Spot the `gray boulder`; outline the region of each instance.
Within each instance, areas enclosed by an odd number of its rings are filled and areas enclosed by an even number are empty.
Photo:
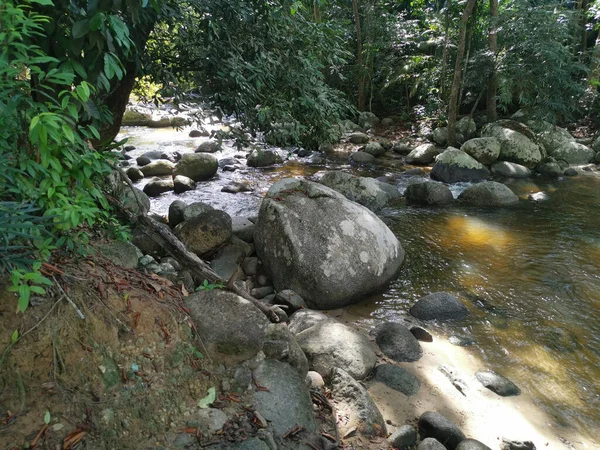
[[[144,178],[144,174],[143,173],[139,168],[135,167],[131,167],[127,169],[126,174],[131,181],[134,182],[138,181]]]
[[[147,124],[148,127],[153,128],[166,128],[171,126],[171,119],[168,117],[160,117],[162,118],[155,119],[151,119]]]
[[[485,387],[498,395],[503,397],[520,395],[521,392],[518,386],[504,376],[500,375],[495,372],[490,370],[478,371],[475,375],[478,381]]]
[[[575,142],[575,138],[565,129],[547,124],[537,135],[538,140],[544,147],[548,155],[552,155],[557,150],[562,147],[571,143]]]
[[[229,280],[237,270],[240,263],[241,264],[248,251],[244,246],[233,243],[229,243],[219,248],[214,258],[210,262],[211,269],[224,280]]]
[[[402,450],[406,450],[413,447],[417,440],[417,432],[415,428],[409,425],[403,425],[388,437],[388,441],[394,448]]]
[[[199,153],[214,153],[220,150],[221,146],[219,142],[217,141],[211,140],[207,140],[199,145],[194,152]]]
[[[381,413],[365,388],[355,380],[347,372],[340,368],[334,368],[332,372],[331,385],[331,394],[336,406],[337,421],[339,428],[340,436],[343,438],[355,432],[367,437],[380,436],[385,436],[387,428],[385,422]]]
[[[468,204],[480,206],[510,206],[518,203],[519,199],[517,195],[512,192],[508,187],[501,183],[490,181],[484,182],[468,186],[459,196],[458,200]]]
[[[189,220],[202,214],[209,211],[213,211],[214,209],[213,207],[205,203],[201,202],[194,202],[184,208],[182,213],[183,221]]]
[[[422,183],[414,183],[408,186],[405,191],[405,195],[407,203],[421,205],[438,205],[449,204],[454,200],[450,189],[444,184],[436,182],[424,182]]]
[[[174,188],[173,179],[161,179],[156,177],[152,179],[144,186],[143,191],[146,194],[150,197],[157,197],[166,192],[172,191]]]
[[[438,292],[427,295],[421,298],[410,308],[409,313],[414,317],[421,320],[438,320],[442,321],[451,320],[458,320],[467,317],[469,313],[468,309],[463,305],[457,297],[445,292]]]
[[[144,166],[140,169],[145,177],[152,176],[158,176],[171,175],[173,171],[175,166],[172,162],[167,160],[159,159],[160,160],[155,160]]]
[[[396,153],[403,155],[408,155],[413,149],[413,147],[409,144],[405,142],[400,141],[393,144],[392,149],[393,152]]]
[[[247,156],[247,165],[250,167],[264,167],[282,163],[282,159],[278,152],[271,150],[265,150],[256,148]]]
[[[539,174],[555,178],[560,177],[563,173],[563,167],[561,167],[561,164],[551,157],[549,157],[539,164],[536,168],[536,170]]]
[[[368,143],[370,138],[367,134],[360,132],[355,132],[351,134],[350,134],[348,138],[349,142],[355,144],[366,144]]]
[[[375,157],[372,155],[368,153],[360,151],[350,153],[349,160],[352,162],[356,164],[362,164],[371,163],[375,161]]]
[[[232,226],[230,216],[222,211],[214,210],[203,213],[176,226],[174,231],[177,236],[186,247],[190,251],[200,256],[208,253],[218,248],[230,239],[232,235]]]
[[[463,151],[457,149],[449,148],[436,158],[435,164],[430,174],[431,178],[435,180],[450,183],[484,180],[488,178],[490,174],[489,170],[483,165]]]
[[[119,188],[115,194],[117,195],[125,209],[126,209],[137,215],[140,214],[144,215],[148,213],[150,209],[150,199],[143,191],[135,187],[132,189],[124,185],[119,187]]]
[[[200,130],[196,129],[191,130],[189,133],[189,137],[195,138],[198,137],[206,137],[210,136],[210,133],[206,130],[202,128]]]
[[[121,126],[146,126],[150,122],[151,118],[150,114],[144,113],[131,109],[126,109],[123,115],[121,122]]]
[[[306,378],[309,368],[309,363],[307,358],[297,342],[294,336],[289,330],[288,325],[281,323],[269,325],[269,330],[263,348],[264,353],[267,358],[281,361],[286,363],[293,367],[304,380]]]
[[[254,357],[263,347],[268,331],[269,321],[264,314],[250,302],[228,291],[215,289],[201,291],[193,293],[184,299],[184,304],[190,310],[190,315],[197,325],[197,332],[206,350],[201,346],[198,350],[202,352],[208,351],[211,358],[235,361],[243,361]]]
[[[215,155],[203,153],[184,154],[179,162],[175,166],[173,173],[173,176],[182,175],[191,179],[197,182],[207,180],[213,177],[217,173],[218,167],[218,161]]]
[[[435,157],[440,153],[440,149],[433,144],[422,144],[415,148],[407,155],[405,160],[407,164],[421,164],[425,165],[433,162]]]
[[[288,312],[292,313],[300,309],[307,308],[307,306],[303,298],[292,290],[284,290],[277,293],[275,299],[277,304],[284,305],[288,307]]]
[[[572,141],[574,142],[569,142],[559,147],[549,154],[556,159],[565,161],[570,164],[575,165],[586,164],[594,160],[595,152],[590,148],[582,144]]]
[[[366,129],[371,128],[376,125],[379,124],[380,120],[374,113],[366,111],[362,111],[359,115],[358,120],[358,124],[362,127]]]
[[[447,450],[445,446],[443,445],[437,440],[433,438],[424,438],[419,444],[417,448],[417,450]]]
[[[487,125],[482,129],[481,137],[495,137],[500,143],[501,148],[500,159],[520,164],[530,168],[535,167],[542,159],[545,155],[545,150],[535,142],[535,137],[532,131],[526,126],[518,122],[510,120],[501,120]]]
[[[127,268],[132,269],[136,268],[138,264],[138,249],[132,243],[121,241],[112,241],[108,243],[99,245],[98,249],[102,255],[116,265]]]
[[[456,448],[456,450],[491,450],[491,448],[482,443],[481,442],[474,439],[466,439],[462,441],[461,441]]]
[[[364,147],[363,152],[373,155],[375,157],[384,155],[386,151],[385,149],[380,143],[376,142],[370,142]]]
[[[237,216],[232,218],[232,228],[233,234],[242,240],[246,242],[250,243],[254,242],[254,238],[255,224],[246,217],[241,216]]]
[[[370,292],[380,289],[396,274],[404,258],[404,250],[390,229],[373,213],[362,206],[348,200],[336,191],[317,183],[298,179],[284,179],[274,184],[269,190],[261,205],[255,235],[256,250],[267,271],[272,277],[276,290],[292,289],[304,298],[309,306],[319,309],[328,309],[346,306]]]
[[[414,336],[407,327],[400,323],[390,322],[379,325],[374,331],[377,345],[388,358],[398,362],[411,362],[419,360],[423,356],[423,351],[418,340]]]
[[[373,380],[384,384],[390,388],[400,392],[407,396],[415,395],[420,389],[420,382],[417,377],[403,368],[389,364],[382,364],[375,368]]]
[[[435,143],[443,147],[447,144],[448,140],[448,131],[447,127],[445,127],[435,128],[432,134],[432,138]]]
[[[175,200],[169,205],[168,214],[168,224],[173,228],[185,220],[183,213],[186,208],[187,208],[187,204],[181,200]]]
[[[474,136],[477,129],[477,126],[474,119],[469,116],[464,116],[456,122],[456,132],[464,137],[464,139],[469,139]]]
[[[428,411],[421,415],[418,422],[419,433],[422,438],[427,438],[431,437],[437,440],[445,446],[449,450],[455,450],[459,443],[467,438],[457,426],[444,416],[438,412]]]
[[[196,183],[192,179],[182,175],[178,175],[173,178],[174,188],[175,193],[181,193],[192,190],[196,189]]]
[[[344,195],[348,199],[356,202],[376,212],[384,208],[392,201],[399,199],[401,196],[395,187],[381,182],[373,178],[355,176],[344,172],[336,171],[326,173],[321,179],[320,183],[337,191]]]
[[[492,165],[491,171],[493,175],[509,178],[526,178],[531,176],[531,170],[526,167],[522,165],[505,161],[500,161]]]
[[[377,359],[374,346],[365,335],[341,323],[330,321],[324,321],[295,335],[298,344],[308,359],[310,368],[324,376],[328,376],[334,367],[343,367],[354,379],[364,379],[375,366]]]
[[[500,142],[495,137],[484,137],[482,138],[477,138],[471,139],[463,144],[460,148],[460,150],[466,153],[482,164],[487,165],[494,163],[498,158],[500,154],[501,148]]]
[[[330,317],[321,312],[308,309],[302,309],[297,311],[291,316],[289,324],[289,328],[292,334],[296,335],[307,329],[312,327],[322,322],[334,321]]]

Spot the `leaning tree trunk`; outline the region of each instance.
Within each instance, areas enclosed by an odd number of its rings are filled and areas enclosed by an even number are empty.
[[[448,120],[448,143],[451,147],[456,145],[456,123],[459,109],[458,100],[461,82],[462,68],[462,61],[464,57],[466,40],[466,31],[468,22],[477,0],[468,0],[468,2],[461,18],[459,33],[458,51],[457,52],[454,74],[449,105]]]
[[[497,93],[497,84],[498,84],[496,67],[498,47],[497,38],[497,19],[499,14],[498,7],[498,0],[490,0],[490,23],[488,37],[488,45],[490,52],[493,56],[493,61],[494,63],[488,80],[486,101],[487,115],[487,122],[493,122],[497,120],[497,103],[496,99]]]
[[[353,8],[353,14],[355,25],[356,39],[357,43],[356,52],[357,78],[357,83],[358,95],[357,106],[358,110],[363,111],[365,110],[366,102],[365,86],[366,80],[364,74],[365,70],[363,60],[363,56],[362,35],[358,0],[352,0]]]

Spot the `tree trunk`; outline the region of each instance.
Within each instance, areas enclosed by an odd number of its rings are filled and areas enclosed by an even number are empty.
[[[466,40],[466,30],[468,22],[477,0],[468,0],[468,2],[461,18],[459,33],[458,51],[457,52],[454,74],[449,105],[448,120],[448,143],[451,147],[456,145],[456,123],[459,109],[458,100],[459,92],[461,83],[462,67],[462,61],[464,57]]]
[[[472,23],[469,28],[468,41],[467,47],[466,54],[463,71],[462,76],[460,91],[458,101],[458,105],[461,105],[463,101],[463,97],[466,77],[468,69],[468,65],[470,58],[472,39],[474,26]]]
[[[486,103],[487,115],[487,122],[493,122],[497,120],[497,103],[496,99],[497,93],[497,75],[496,68],[498,47],[497,38],[497,19],[499,14],[498,9],[498,0],[490,0],[490,23],[488,37],[488,45],[490,52],[493,56],[493,63],[492,71],[488,80]]]
[[[318,0],[313,0],[313,5],[314,21],[317,23],[321,22],[321,14],[319,5]]]
[[[446,100],[446,75],[448,63],[449,34],[450,18],[450,11],[451,1],[449,0],[446,7],[445,17],[444,34],[444,48],[442,58],[442,64],[440,82],[440,97],[444,100]]]
[[[364,111],[366,103],[365,86],[365,77],[364,72],[362,36],[358,0],[353,0],[353,14],[355,25],[355,29],[357,45],[356,52],[357,78],[358,97],[357,104],[358,111]]]

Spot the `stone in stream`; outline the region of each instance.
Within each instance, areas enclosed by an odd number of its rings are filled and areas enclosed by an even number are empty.
[[[158,176],[171,175],[174,169],[174,164],[170,161],[162,159],[152,161],[148,164],[143,166],[140,170],[146,177],[151,176]]]
[[[251,221],[249,217],[236,216],[232,218],[232,226],[233,234],[244,241],[250,243],[254,242],[254,236],[255,224]]]
[[[355,132],[349,135],[348,141],[354,144],[366,144],[368,143],[370,139],[368,135],[364,133],[360,132]]]
[[[423,351],[419,343],[407,327],[400,323],[388,322],[380,325],[373,330],[376,342],[379,347],[386,356],[398,362],[411,362],[419,360],[423,356]]]
[[[421,320],[438,320],[442,321],[449,320],[458,320],[467,317],[469,313],[467,308],[463,305],[457,297],[445,292],[438,292],[427,295],[421,298],[410,308],[409,313],[414,317]]]
[[[270,324],[267,336],[262,350],[267,358],[281,361],[286,363],[293,367],[304,380],[306,378],[309,368],[309,363],[305,355],[294,337],[289,330],[286,324],[280,323],[276,324]]]
[[[292,289],[302,297],[310,307],[321,309],[339,308],[351,304],[368,293],[382,288],[395,276],[404,258],[404,250],[391,230],[370,210],[347,199],[341,194],[321,184],[299,179],[284,179],[271,186],[261,205],[255,233],[256,252],[261,259],[268,274],[272,277],[276,290]]]
[[[466,347],[471,346],[476,344],[476,340],[471,336],[467,335],[458,335],[454,334],[449,337],[449,342],[453,345],[464,347]]]
[[[211,206],[203,202],[194,202],[187,206],[183,211],[183,221],[189,220],[202,214],[209,211],[213,211],[215,209]]]
[[[422,144],[415,148],[407,155],[405,160],[407,164],[422,164],[424,165],[429,164],[434,161],[435,156],[436,156],[440,153],[440,149],[433,144]]]
[[[422,438],[434,438],[444,445],[449,450],[455,450],[459,443],[467,438],[462,431],[453,423],[448,418],[437,412],[429,411],[422,414],[419,418],[418,423],[419,433]]]
[[[448,131],[447,127],[441,127],[433,130],[432,136],[432,140],[437,144],[441,146],[445,146],[447,144],[448,140]]]
[[[508,178],[526,178],[531,176],[531,170],[526,167],[522,165],[505,161],[500,161],[493,164],[491,170],[493,175],[501,176]]]
[[[437,440],[433,438],[424,438],[419,444],[417,448],[417,450],[447,450],[445,446],[443,445]]]
[[[218,141],[211,140],[207,140],[199,145],[194,152],[199,153],[214,153],[220,150],[221,146]]]
[[[494,207],[509,206],[517,204],[519,202],[519,198],[511,189],[504,185],[504,184],[492,181],[487,181],[481,183],[470,185],[459,195],[458,200],[464,203],[477,206],[487,206]]]
[[[215,210],[208,211],[198,216],[183,222],[175,227],[175,234],[187,248],[190,251],[200,256],[204,255],[216,249],[230,239],[232,235],[231,223],[231,219],[229,215],[222,211]]]
[[[478,371],[475,375],[478,381],[485,387],[498,395],[503,397],[520,395],[521,392],[518,386],[504,376],[500,375],[495,372],[490,370]]]
[[[483,138],[477,138],[471,139],[464,143],[460,148],[460,150],[466,153],[482,164],[487,165],[494,163],[499,157],[501,148],[500,143],[495,137],[485,137]]]
[[[412,326],[410,329],[411,333],[414,335],[417,340],[424,342],[433,342],[433,336],[425,329],[419,326]]]
[[[121,122],[121,126],[146,126],[151,119],[150,114],[145,113],[131,109],[126,109],[123,115]]]
[[[337,422],[339,426],[340,437],[344,438],[352,436],[356,433],[367,437],[380,436],[386,436],[386,425],[381,413],[366,389],[344,370],[337,367],[332,369],[331,386],[331,390],[332,398],[336,405]]]
[[[181,200],[175,200],[169,205],[168,214],[168,224],[173,228],[185,220],[183,213],[186,208],[187,208],[187,204]]]
[[[166,192],[172,191],[174,187],[172,179],[161,179],[156,177],[152,179],[144,186],[143,191],[146,194],[150,197],[157,197]]]
[[[354,379],[364,379],[375,366],[377,359],[374,346],[365,335],[343,324],[332,321],[324,321],[296,334],[296,339],[300,347],[304,352],[309,361],[310,369],[318,372],[323,376],[328,376],[334,367],[343,367]]]
[[[413,147],[409,144],[405,142],[400,141],[393,144],[392,149],[393,152],[403,155],[408,155],[413,149]]]
[[[307,306],[303,298],[292,290],[284,290],[276,293],[276,303],[282,305],[289,306],[287,311],[291,314],[300,309],[306,308]]]
[[[127,169],[126,174],[132,182],[135,182],[140,180],[144,178],[144,174],[143,173],[139,168],[135,167],[131,167]]]
[[[152,161],[149,157],[142,155],[137,158],[136,157],[136,162],[140,167],[144,166],[148,164]]]
[[[563,173],[566,177],[567,176],[571,177],[579,175],[576,169],[569,167],[571,168],[567,168]]]
[[[489,447],[477,440],[473,439],[466,439],[462,441],[461,441],[457,447],[456,446],[456,450],[491,450],[490,447]]]
[[[513,440],[502,438],[501,450],[536,450],[535,444],[531,441],[521,441]]]
[[[572,165],[586,164],[594,160],[595,152],[590,148],[582,144],[575,142],[570,142],[549,153],[551,156],[558,160],[563,160]]]
[[[189,137],[195,138],[196,137],[206,137],[210,136],[210,133],[206,130],[202,129],[200,130],[194,129],[189,132]]]
[[[350,154],[349,159],[352,162],[358,164],[362,164],[371,163],[375,161],[375,157],[372,155],[368,153],[360,151],[358,151]]]
[[[181,193],[192,190],[196,189],[196,183],[192,179],[182,175],[178,175],[173,178],[174,185],[174,189],[175,193]]]
[[[366,129],[367,128],[371,128],[378,124],[379,124],[380,120],[379,119],[374,113],[367,111],[362,111],[359,115],[358,120],[358,124],[362,127]]]
[[[389,364],[384,364],[376,366],[373,379],[384,384],[390,388],[400,392],[407,396],[415,395],[420,390],[420,382],[417,377],[403,368]]]
[[[292,314],[290,318],[289,327],[291,332],[295,335],[317,324],[322,322],[333,321],[330,317],[321,312],[308,309],[301,309]]]
[[[512,120],[501,120],[488,124],[482,129],[481,137],[495,137],[500,143],[501,149],[499,159],[517,163],[525,166],[531,169],[541,161],[545,155],[545,149],[536,143],[534,133],[525,125]]]
[[[273,150],[265,150],[256,148],[248,155],[247,160],[247,165],[250,167],[264,167],[282,163],[282,159],[279,153]]]
[[[417,439],[417,432],[415,428],[409,425],[403,425],[391,435],[387,439],[390,444],[396,449],[405,450],[412,447],[416,443]]]
[[[216,173],[218,169],[218,160],[214,155],[205,153],[192,153],[183,155],[179,162],[175,166],[173,173],[174,176],[181,175],[188,177],[197,182],[207,180],[213,177]]]
[[[385,155],[386,151],[380,143],[376,142],[370,142],[364,147],[363,152],[373,155],[375,157]]]
[[[465,182],[472,181],[484,180],[488,178],[490,174],[489,170],[483,165],[463,151],[450,147],[438,156],[430,175],[433,180],[441,181],[447,183]]]
[[[406,199],[409,204],[426,205],[442,205],[451,203],[454,199],[450,189],[444,184],[436,182],[424,182],[422,183],[413,183],[406,188],[405,195]]]

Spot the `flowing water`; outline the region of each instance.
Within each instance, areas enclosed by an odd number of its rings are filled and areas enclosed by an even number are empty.
[[[468,319],[450,326],[432,325],[438,333],[467,335],[477,343],[471,348],[486,366],[511,378],[553,419],[554,425],[596,436],[600,430],[600,248],[600,176],[594,171],[576,177],[550,181],[539,178],[507,183],[523,199],[517,207],[482,209],[468,207],[421,208],[402,205],[384,211],[385,220],[398,237],[407,252],[402,270],[386,291],[349,308],[364,326],[404,317],[416,299],[431,292],[448,291],[456,294],[466,303],[472,314]],[[272,182],[280,178],[298,176],[317,177],[326,170],[340,169],[371,176],[398,176],[402,164],[396,159],[383,159],[378,167],[358,171],[347,165],[346,155],[329,156],[325,165],[311,165],[306,158],[289,162],[277,168],[241,170],[233,173],[220,171],[216,179],[200,184],[197,189],[178,196],[167,194],[152,200],[152,211],[164,214],[173,200],[179,198],[187,202],[204,201],[235,216],[255,216],[262,197]],[[138,147],[130,154],[135,157],[148,150],[190,152],[204,139],[190,139],[183,131],[124,128],[120,137],[130,137],[129,143]],[[232,181],[245,182],[253,190],[249,193],[231,194],[221,192],[221,188]],[[395,182],[401,192],[415,177],[396,177]],[[242,153],[227,145],[219,158]],[[465,186],[455,185],[453,191],[456,196]],[[542,201],[527,200],[533,194]]]

